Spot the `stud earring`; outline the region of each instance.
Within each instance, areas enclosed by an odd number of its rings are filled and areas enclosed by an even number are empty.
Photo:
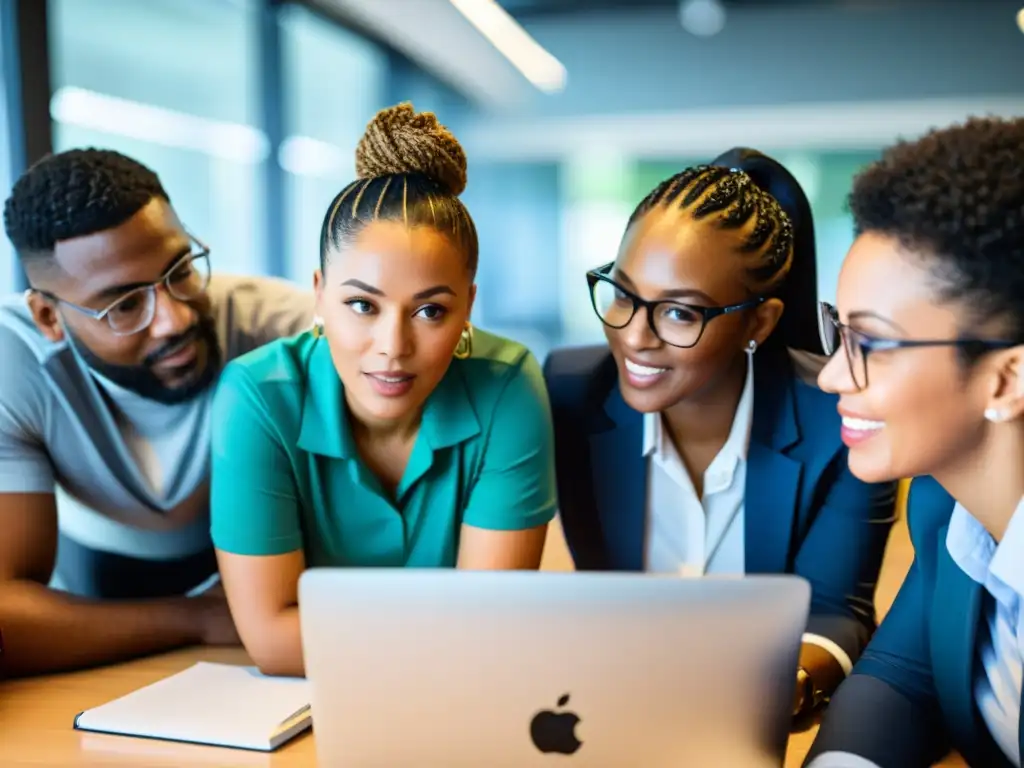
[[[997,423],[1005,421],[1007,417],[1006,411],[994,408],[987,408],[984,412],[984,416],[989,422]]]
[[[746,351],[750,354],[753,354],[758,349],[758,344],[756,340],[751,339],[748,342]]]
[[[471,357],[473,349],[473,329],[471,324],[467,322],[460,336],[459,341],[453,353],[453,357],[457,359],[466,359]]]
[[[311,331],[314,339],[320,339],[324,334],[324,324],[323,319],[314,315]]]

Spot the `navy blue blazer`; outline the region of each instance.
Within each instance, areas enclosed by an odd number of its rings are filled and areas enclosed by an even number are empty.
[[[958,567],[946,549],[946,534],[955,502],[932,477],[913,480],[908,499],[908,523],[915,552],[914,561],[892,607],[853,672],[835,694],[808,759],[828,751],[846,751],[866,757],[883,768],[923,768],[937,761],[953,746],[970,765],[980,768],[1010,768],[1010,763],[996,745],[978,711],[973,694],[976,634],[983,619],[982,608],[985,590]]]
[[[807,383],[821,367],[824,358],[800,352],[771,354],[754,356],[754,407],[747,463],[745,507],[745,568],[747,573],[795,573],[809,580],[813,591],[808,631],[831,639],[856,661],[875,628],[874,592],[894,514],[896,483],[867,485],[849,474],[846,448],[841,444],[836,398]],[[616,364],[605,346],[556,350],[546,360],[544,370],[552,405],[555,430],[559,512],[568,546],[578,570],[644,570],[647,462],[642,454],[643,416],[625,404],[619,389]]]

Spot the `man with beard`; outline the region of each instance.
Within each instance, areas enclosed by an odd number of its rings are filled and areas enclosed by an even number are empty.
[[[211,276],[209,248],[182,226],[156,174],[117,152],[89,149],[59,153],[37,163],[18,180],[4,208],[4,224],[32,287],[23,295],[0,302],[0,630],[3,640],[3,672],[15,675],[54,672],[117,661],[195,643],[232,644],[239,642],[222,591],[215,585],[216,563],[208,535],[209,409],[213,386],[223,363],[272,339],[297,333],[311,323],[312,296],[278,280]]]

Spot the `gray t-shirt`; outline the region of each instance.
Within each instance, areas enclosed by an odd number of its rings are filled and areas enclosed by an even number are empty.
[[[180,594],[199,584],[217,569],[209,538],[208,478],[209,472],[209,407],[213,388],[189,402],[169,406],[140,397],[95,374],[68,343],[50,343],[35,327],[22,294],[0,301],[0,493],[56,493],[59,527],[58,555],[52,585],[83,596],[128,598]],[[311,325],[313,310],[313,295],[281,280],[214,275],[209,292],[225,362],[274,339],[298,333]]]

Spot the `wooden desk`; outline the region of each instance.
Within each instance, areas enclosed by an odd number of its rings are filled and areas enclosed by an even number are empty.
[[[37,679],[9,681],[0,684],[0,762],[4,768],[51,766],[82,766],[167,768],[189,766],[293,768],[315,766],[315,736],[308,732],[270,754],[85,733],[72,730],[73,717],[82,710],[92,708],[176,672],[202,660],[226,663],[249,664],[242,649],[197,648],[166,654],[108,668]],[[876,599],[880,614],[886,613],[906,573],[913,555],[905,525],[901,520],[891,536]],[[544,570],[572,570],[572,565],[557,522],[550,533],[543,563]],[[816,728],[791,735],[785,768],[798,768],[813,741]],[[961,759],[953,757],[940,764],[945,768],[966,768]]]
[[[57,676],[4,682],[0,687],[0,763],[6,768],[38,768],[42,766],[91,766],[109,768],[120,766],[144,766],[148,768],[179,768],[183,766],[215,766],[219,768],[303,768],[316,766],[315,737],[310,731],[270,754],[89,733],[73,730],[72,724],[76,714],[186,668],[197,661],[249,664],[242,649],[195,648],[162,655],[106,668]],[[785,768],[798,768],[812,741],[814,730],[792,735]]]
[[[147,768],[192,766],[294,768],[316,765],[313,739],[309,731],[272,754],[88,733],[74,730],[72,726],[76,714],[182,670],[199,661],[247,664],[249,659],[241,648],[194,648],[105,668],[56,676],[3,682],[0,688],[0,762],[5,768],[36,766],[143,766]]]

